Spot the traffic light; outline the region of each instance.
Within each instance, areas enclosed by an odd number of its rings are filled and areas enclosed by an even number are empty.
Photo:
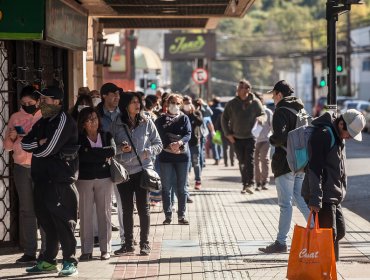
[[[155,90],[157,89],[157,81],[155,80],[148,80],[148,88],[152,88],[150,89]]]
[[[319,84],[320,87],[325,87],[327,84],[324,76],[322,76]]]
[[[336,71],[339,73],[342,73],[344,69],[344,57],[342,56],[338,56],[337,59]]]

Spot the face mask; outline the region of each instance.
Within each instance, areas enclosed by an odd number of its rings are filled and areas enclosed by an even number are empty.
[[[34,114],[37,110],[37,109],[36,105],[32,105],[26,106],[27,105],[22,105],[22,108],[26,113],[30,114]]]
[[[41,113],[43,118],[48,118],[52,117],[56,115],[60,112],[61,108],[61,105],[57,105],[51,104],[41,103],[40,106]]]
[[[93,97],[95,98],[92,98],[94,107],[95,107],[101,102],[101,98],[97,97]]]
[[[170,114],[176,115],[180,113],[180,106],[175,104],[169,104],[169,106],[168,110]]]
[[[79,112],[83,109],[87,107],[91,107],[87,105],[78,105],[77,110]]]
[[[184,104],[183,106],[183,110],[188,112],[191,111],[191,105],[189,104]]]

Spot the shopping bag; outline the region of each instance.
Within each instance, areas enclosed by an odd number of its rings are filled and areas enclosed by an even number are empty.
[[[221,131],[220,130],[216,130],[214,136],[212,138],[212,142],[215,144],[222,145]]]
[[[306,228],[301,226],[295,225],[294,230],[292,243],[289,256],[287,274],[287,278],[291,280],[337,280],[336,268],[336,264],[334,250],[333,236],[331,228],[319,228],[319,222],[318,215],[316,215],[314,228],[310,229],[311,220],[313,216],[313,212],[311,211]]]

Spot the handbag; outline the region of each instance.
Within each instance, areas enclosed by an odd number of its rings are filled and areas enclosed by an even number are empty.
[[[126,182],[129,180],[129,175],[127,171],[116,159],[112,157],[110,161],[110,169],[111,179],[113,183],[118,184]]]
[[[143,169],[142,174],[140,180],[140,187],[148,191],[153,192],[157,192],[161,190],[162,188],[161,180],[158,174],[155,170],[147,168],[144,168],[135,146],[132,140],[130,135],[127,130],[126,126],[124,126],[125,131],[129,139],[131,145],[136,155],[139,162],[139,163]]]
[[[303,279],[308,280],[337,280],[336,265],[332,229],[330,228],[319,228],[319,221],[317,213],[316,215],[314,228],[310,229],[311,220],[313,213],[311,210],[306,227],[295,225],[288,263],[287,278],[293,280]]]

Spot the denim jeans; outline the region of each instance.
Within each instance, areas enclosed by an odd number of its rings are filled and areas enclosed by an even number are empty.
[[[195,181],[201,181],[201,170],[202,172],[200,157],[200,146],[198,145],[194,146],[189,146],[190,149],[191,165],[193,167],[195,176]]]
[[[302,185],[304,177],[304,173],[300,173],[294,174],[291,172],[277,177],[276,176],[275,180],[278,198],[278,202],[280,209],[279,225],[278,229],[277,240],[280,244],[286,244],[287,235],[290,229],[292,217],[293,207],[293,201],[303,215],[307,222],[310,211],[301,194]]]
[[[177,195],[178,201],[178,217],[181,218],[185,217],[186,205],[187,195],[186,188],[188,173],[188,162],[161,162],[160,165],[162,177],[161,176],[162,184],[162,196],[163,206],[164,212],[166,217],[172,217],[172,209],[171,190],[174,189]],[[175,177],[176,181],[172,179]]]
[[[216,160],[220,160],[222,157],[223,152],[222,149],[222,145],[216,144],[212,142],[212,141],[211,139],[211,144],[212,148],[213,158]]]
[[[253,185],[254,183],[254,160],[255,142],[256,142],[254,138],[240,139],[235,138],[235,142],[234,146],[235,148],[235,152],[237,156],[239,163],[239,167],[242,179],[242,182],[243,186],[248,185]]]

